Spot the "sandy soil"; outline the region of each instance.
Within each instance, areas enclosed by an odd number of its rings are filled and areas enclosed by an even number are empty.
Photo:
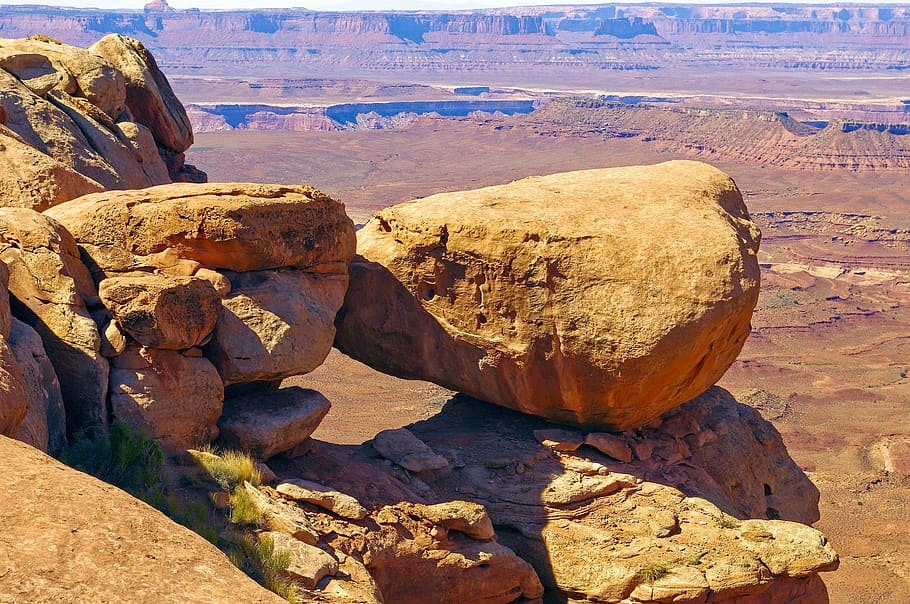
[[[752,164],[719,163],[737,182],[763,231],[763,291],[747,347],[720,384],[759,408],[780,430],[793,457],[821,489],[822,528],[841,555],[841,571],[825,575],[833,603],[903,604],[910,600],[910,479],[884,471],[872,450],[881,437],[910,437],[910,237],[906,212],[910,198],[905,173],[883,171],[870,173],[785,171]],[[425,120],[406,130],[329,133],[248,132],[199,135],[187,159],[208,171],[212,180],[305,181],[345,201],[353,218],[360,223],[384,205],[439,192],[505,182],[519,177],[576,169],[655,162],[673,158],[627,140],[606,140],[601,137],[547,137],[483,128],[462,120]],[[449,393],[433,385],[385,377],[335,352],[321,369],[294,382],[322,390],[335,405],[315,436],[334,442],[355,444],[382,430],[432,415]]]

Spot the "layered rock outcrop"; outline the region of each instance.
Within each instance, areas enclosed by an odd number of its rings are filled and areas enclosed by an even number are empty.
[[[36,36],[22,40],[0,39],[0,138],[7,167],[0,176],[0,192],[5,194],[0,204],[33,208],[39,211],[75,197],[104,189],[141,188],[178,180],[204,181],[205,175],[191,166],[183,166],[183,153],[192,142],[192,133],[181,129],[189,124],[186,114],[152,57],[140,42],[120,36],[107,36],[89,50],[67,45],[45,37]]]
[[[485,533],[483,522],[488,512],[497,540],[530,563],[553,599],[577,602],[827,602],[825,589],[816,573],[837,568],[838,558],[821,533],[801,523],[818,519],[818,492],[788,456],[778,433],[755,410],[738,403],[725,391],[715,388],[641,429],[611,436],[634,453],[630,462],[619,461],[584,443],[590,434],[566,431],[561,436],[544,421],[457,396],[436,417],[407,427],[411,435],[448,462],[443,469],[415,473],[388,462],[375,441],[352,448],[316,442],[305,456],[290,462],[272,462],[279,474],[300,475],[356,497],[372,514],[380,528],[400,522],[402,515],[388,513],[412,506],[409,516],[427,519],[436,526],[436,537]],[[332,532],[325,543],[365,562],[386,597],[407,585],[428,601],[446,598],[444,585],[424,593],[421,577],[391,576],[371,546],[384,540],[373,532],[349,528]],[[747,477],[739,474],[739,459],[762,460]],[[449,506],[458,510],[458,524],[444,519]],[[468,502],[481,505],[482,514],[473,513]]]
[[[256,415],[272,407],[248,391],[267,389],[284,378],[304,374],[318,367],[330,350],[334,336],[334,318],[347,288],[347,266],[354,254],[354,228],[341,203],[309,187],[245,184],[172,184],[135,191],[112,191],[84,196],[47,210],[45,220],[57,220],[73,235],[97,287],[98,312],[104,354],[111,358],[110,399],[113,417],[144,427],[171,452],[211,441],[217,436],[226,386],[250,386],[239,389],[242,396],[230,404],[228,441],[266,456],[294,447],[314,430],[329,404],[312,406],[308,397],[291,397],[268,427],[254,425]],[[246,429],[237,423],[245,417]]]
[[[441,194],[381,210],[358,234],[358,260],[352,265],[352,283],[337,322],[336,345],[346,353],[388,374],[431,381],[488,401],[558,421],[614,429],[633,428],[703,392],[721,376],[736,357],[750,331],[751,312],[758,298],[759,270],[756,255],[760,236],[733,181],[719,170],[698,162],[678,161],[651,166],[594,170],[539,177],[475,191]]]

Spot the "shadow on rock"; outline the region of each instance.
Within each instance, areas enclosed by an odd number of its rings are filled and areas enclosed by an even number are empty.
[[[532,565],[546,589],[546,602],[754,602],[827,601],[827,593],[816,572],[837,568],[837,557],[822,534],[805,524],[818,520],[818,491],[789,457],[777,431],[751,408],[738,402],[726,391],[716,387],[638,430],[618,434],[586,433],[457,395],[437,415],[401,430],[382,432],[373,440],[358,446],[343,446],[315,441],[308,454],[294,460],[273,461],[279,475],[310,479],[352,495],[370,510],[376,525],[400,526],[402,517],[433,527],[423,538],[401,536],[417,551],[431,551],[464,529],[450,528],[442,532],[423,512],[408,513],[407,507],[466,501],[484,506],[496,530],[496,542],[489,541],[486,549],[507,547]],[[390,573],[375,544],[389,540],[363,526],[345,536],[333,532],[334,546],[361,560],[387,598],[405,589],[439,601],[537,601],[533,590],[481,600],[482,589],[475,587],[472,598],[451,600],[439,580],[440,564],[414,573]]]

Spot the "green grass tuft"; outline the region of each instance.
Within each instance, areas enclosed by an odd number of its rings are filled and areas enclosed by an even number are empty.
[[[195,457],[196,460],[216,483],[225,491],[232,492],[245,481],[258,487],[261,483],[261,476],[256,466],[256,462],[248,453],[232,450],[228,450],[218,453],[215,449],[207,447],[201,451],[202,454]]]
[[[671,569],[668,565],[660,562],[654,562],[640,570],[637,576],[640,582],[651,584],[668,575]]]
[[[259,525],[263,519],[263,515],[257,504],[244,487],[241,487],[236,489],[231,498],[231,509],[230,518],[232,523],[242,525]]]

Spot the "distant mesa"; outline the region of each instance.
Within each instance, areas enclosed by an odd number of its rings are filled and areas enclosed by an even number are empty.
[[[146,4],[143,9],[146,12],[173,12],[174,9],[164,0],[154,0]]]

